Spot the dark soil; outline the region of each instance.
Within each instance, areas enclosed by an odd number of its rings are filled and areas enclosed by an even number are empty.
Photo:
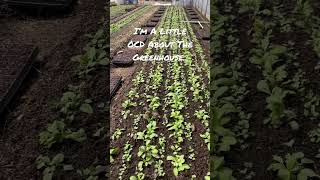
[[[250,124],[250,128],[256,135],[248,140],[249,148],[245,151],[236,146],[226,155],[226,165],[234,170],[234,174],[238,179],[244,176],[238,172],[243,168],[243,162],[252,162],[254,167],[253,169],[256,173],[254,179],[265,180],[272,180],[277,179],[274,173],[266,170],[272,161],[272,155],[279,155],[283,156],[288,153],[303,152],[306,157],[315,161],[314,165],[310,165],[319,175],[320,171],[320,160],[315,158],[319,148],[319,144],[311,143],[307,133],[317,126],[318,122],[310,120],[303,115],[303,104],[302,97],[298,95],[286,97],[286,108],[295,111],[297,116],[295,120],[299,123],[300,129],[294,132],[286,122],[278,128],[272,128],[267,125],[263,124],[263,120],[269,115],[266,112],[266,94],[257,91],[257,83],[263,78],[261,70],[255,65],[249,62],[250,55],[249,52],[254,46],[251,42],[251,37],[247,33],[253,26],[252,17],[247,14],[238,15],[236,6],[231,13],[237,17],[233,22],[233,27],[239,31],[236,35],[240,40],[239,45],[242,55],[240,60],[243,64],[242,71],[245,75],[245,79],[248,84],[249,93],[243,104],[244,109],[248,112],[253,114]],[[303,30],[293,25],[293,31],[288,33],[280,33],[277,27],[273,30],[273,37],[270,43],[288,46],[286,45],[289,40],[294,42],[293,51],[298,54],[296,61],[300,64],[299,67],[306,73],[305,77],[309,83],[305,85],[305,89],[312,89],[315,91],[320,88],[319,81],[320,83],[319,73],[313,69],[318,60],[312,47],[307,43],[310,39],[310,34],[305,33]],[[285,1],[281,12],[287,14],[286,18],[292,17],[293,3]],[[287,70],[290,78],[296,72],[297,68],[293,64],[289,64]],[[219,61],[228,63],[231,57],[226,53]],[[293,139],[295,140],[293,147],[284,146],[283,144]],[[221,48],[228,44],[222,43]]]
[[[164,178],[157,178],[160,179],[186,179],[193,174],[197,175],[197,177],[201,177],[205,175],[208,171],[208,165],[205,163],[208,162],[208,152],[203,149],[207,149],[206,145],[201,138],[197,135],[204,132],[206,130],[200,122],[193,121],[195,126],[195,130],[193,133],[193,138],[191,142],[193,144],[187,143],[182,143],[181,146],[183,148],[182,152],[187,155],[187,146],[191,145],[195,147],[196,157],[196,163],[193,162],[190,172],[186,173],[181,173],[180,177],[174,177],[174,176],[171,170],[172,166],[169,161],[164,163],[164,169],[166,174]],[[132,86],[132,82],[127,84],[123,85],[125,87],[123,91],[118,91],[120,92],[112,103],[111,108],[112,106],[111,114],[112,112],[112,122],[115,125],[111,125],[111,129],[115,129],[116,127],[123,128],[128,132],[133,131],[132,121],[123,120],[121,123],[122,116],[121,115],[121,102],[127,98],[126,96],[128,92]],[[134,146],[132,154],[137,154],[139,145],[143,145],[141,141],[135,141],[134,139],[123,136],[117,141],[111,144],[112,147],[123,147],[127,140],[128,140],[130,144]],[[134,174],[139,158],[133,155],[131,162],[128,166],[127,170],[123,177],[127,178]],[[150,70],[153,65],[150,63],[146,63],[137,68],[129,81],[130,82],[141,69],[144,69],[144,74],[147,78]],[[110,179],[117,179],[117,174],[112,172],[118,172],[121,165],[121,152],[117,157],[117,159],[112,168],[111,175]],[[146,112],[147,106],[138,106],[130,109],[131,113],[136,114],[141,114],[141,112]],[[160,98],[162,102],[166,94],[165,93],[165,86],[161,85],[159,89],[155,91]],[[164,133],[164,136],[168,137],[167,127],[164,127],[161,123],[157,123],[158,125],[158,133]],[[146,179],[154,179],[154,174],[153,169],[149,167],[145,171]],[[191,115],[193,114],[195,109],[199,107],[201,103],[196,103],[189,109],[190,111],[182,113],[186,114],[187,113]],[[166,148],[166,152],[171,152],[170,147],[173,143],[172,138],[167,138]],[[140,121],[139,128],[137,131],[142,131],[145,129],[146,123],[145,121]],[[167,72],[168,63],[163,63],[164,67],[163,77],[168,77]],[[143,83],[138,90],[138,94],[142,94],[146,92],[145,90],[145,86]],[[165,114],[169,114],[170,113],[160,109],[157,112],[160,118]],[[145,99],[140,99],[136,102],[142,102],[147,100]],[[192,94],[188,94],[188,98],[192,98]],[[209,56],[209,52],[207,50],[206,54]],[[151,31],[153,28],[147,28]],[[205,49],[209,49],[208,45]],[[157,53],[154,49],[155,55]]]
[[[33,49],[32,47],[20,47],[18,52],[17,49],[12,49],[12,47],[11,46],[8,50],[7,46],[5,49],[0,48],[0,59],[1,57],[2,61],[0,61],[0,99],[3,98],[8,91],[10,87],[10,86],[19,75],[23,68],[27,63]]]
[[[65,143],[60,147],[55,147],[49,151],[42,149],[39,145],[39,133],[46,128],[47,124],[53,122],[57,117],[57,113],[51,109],[50,102],[58,100],[66,89],[68,84],[75,84],[78,80],[74,76],[74,65],[69,59],[74,55],[80,54],[86,43],[85,34],[97,31],[99,21],[105,14],[104,6],[106,2],[102,0],[93,3],[89,0],[84,0],[76,6],[72,12],[64,17],[55,18],[51,17],[48,19],[42,17],[26,16],[22,18],[19,15],[11,16],[5,19],[0,19],[1,28],[0,31],[0,42],[7,44],[17,43],[24,44],[29,44],[33,43],[39,47],[41,54],[39,61],[42,63],[37,70],[38,73],[37,78],[28,79],[29,87],[20,93],[20,97],[16,98],[14,104],[5,117],[1,117],[1,121],[5,121],[5,127],[1,129],[0,152],[0,179],[24,180],[27,179],[41,179],[41,172],[37,171],[34,162],[40,153],[51,157],[58,153],[64,153],[66,158],[65,163],[73,164],[75,169],[84,168],[90,165],[97,159],[102,164],[106,155],[106,142],[97,139],[91,136],[99,127],[98,123],[106,117],[105,112],[101,110],[97,110],[91,117],[82,117],[76,120],[76,128],[84,128],[88,136],[88,140],[81,144],[75,143]],[[98,103],[107,102],[107,95],[109,91],[105,70],[100,70],[85,87],[85,95],[93,100],[95,109]],[[75,173],[63,173],[58,170],[58,174],[54,179],[80,179]]]
[[[132,14],[142,8],[143,7],[136,6],[135,7],[128,9],[126,13],[118,14],[112,17],[110,17],[111,23],[115,23],[115,22],[119,21],[124,18],[131,14]]]
[[[0,63],[0,116],[8,105],[19,89],[23,84],[23,80],[26,78],[32,67],[35,61],[37,54],[38,54],[38,50],[32,46],[22,45],[15,45],[13,46],[0,48],[1,59],[4,59]],[[19,47],[17,51],[16,47]],[[4,123],[0,121],[0,124]]]

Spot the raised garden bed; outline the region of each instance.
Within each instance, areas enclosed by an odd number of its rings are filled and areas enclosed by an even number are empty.
[[[6,107],[14,96],[23,82],[28,73],[31,69],[33,63],[38,53],[38,49],[32,46],[28,46],[22,47],[18,45],[10,45],[10,47],[0,47],[0,60],[1,58],[0,65],[0,115],[4,111]]]

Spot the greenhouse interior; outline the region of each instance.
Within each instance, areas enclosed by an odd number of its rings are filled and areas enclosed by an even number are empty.
[[[150,1],[144,0],[133,3],[116,1],[110,10],[110,95],[111,99],[110,110],[110,179],[173,179],[177,178],[188,179],[210,179],[209,161],[210,157],[209,150],[209,76],[210,42],[210,1]]]
[[[320,1],[314,0],[268,1],[256,0],[89,0],[0,0],[0,180],[299,180],[320,180]]]

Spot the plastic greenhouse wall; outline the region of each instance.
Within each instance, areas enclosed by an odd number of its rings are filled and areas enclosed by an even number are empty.
[[[173,0],[173,4],[177,4],[183,6],[192,6],[198,10],[201,14],[209,20],[210,20],[210,0]]]

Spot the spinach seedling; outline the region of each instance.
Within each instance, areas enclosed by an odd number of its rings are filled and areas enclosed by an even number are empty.
[[[45,146],[47,148],[51,148],[52,145],[57,143],[61,143],[62,141],[67,139],[72,140],[79,142],[82,142],[86,140],[86,135],[83,129],[81,129],[77,131],[74,132],[69,129],[66,129],[65,127],[65,123],[62,121],[54,121],[53,123],[48,126],[47,130],[44,131],[40,133],[40,144]]]

